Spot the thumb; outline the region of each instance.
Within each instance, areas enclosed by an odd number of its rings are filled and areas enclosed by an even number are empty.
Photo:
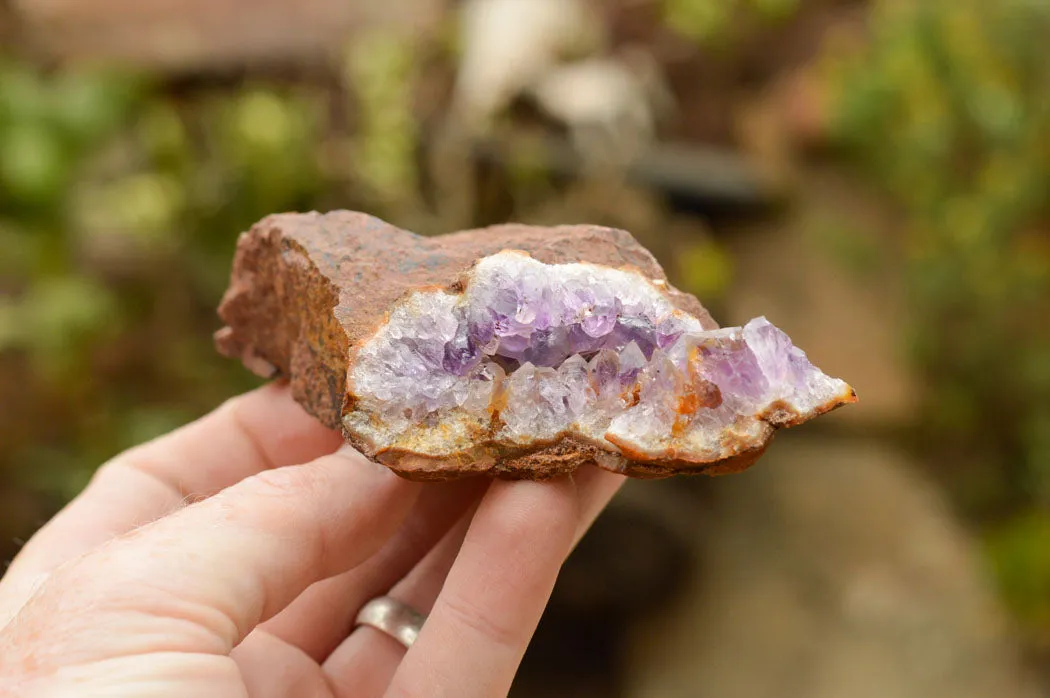
[[[399,526],[417,496],[420,485],[402,479],[346,447],[307,464],[266,471],[245,480],[220,493],[137,530],[59,568],[27,604],[8,630],[11,650],[37,653],[21,662],[39,670],[127,655],[154,652],[228,653],[253,627],[276,614],[315,581],[346,571],[371,556]]]

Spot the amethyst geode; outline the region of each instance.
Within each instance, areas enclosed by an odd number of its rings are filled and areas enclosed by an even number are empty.
[[[740,328],[719,329],[695,299],[670,287],[657,263],[627,232],[592,226],[545,228],[509,225],[425,239],[363,214],[337,211],[330,214],[283,214],[265,219],[239,240],[231,285],[219,311],[227,326],[217,334],[218,348],[266,377],[288,377],[299,403],[367,455],[406,476],[421,479],[447,479],[480,472],[512,477],[549,477],[589,463],[637,477],[730,472],[748,467],[764,449],[777,427],[792,426],[857,398],[848,384],[820,373],[786,335],[761,317]]]

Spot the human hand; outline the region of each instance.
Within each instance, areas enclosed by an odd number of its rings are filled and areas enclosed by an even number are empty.
[[[0,581],[0,695],[173,697],[396,696],[505,696],[566,556],[623,481],[621,477],[591,467],[549,483],[475,480],[427,485],[406,481],[348,448],[294,403],[286,387],[269,386],[232,400],[201,420],[121,455],[101,468],[86,490],[32,538]],[[357,612],[369,599],[388,594],[430,615],[408,652],[392,638],[366,625],[353,629]]]

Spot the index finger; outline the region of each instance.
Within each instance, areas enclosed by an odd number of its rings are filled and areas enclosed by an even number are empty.
[[[423,486],[403,479],[347,447],[303,465],[263,472],[162,519],[119,538],[56,570],[51,580],[27,603],[25,614],[6,638],[15,665],[28,662],[33,673],[51,674],[57,666],[69,667],[105,661],[116,675],[157,653],[175,653],[192,656],[227,655],[257,624],[275,615],[314,582],[345,572],[374,554],[401,524]]]
[[[575,478],[543,482],[494,482],[474,517],[466,537],[431,612],[418,637],[396,671],[386,695],[454,696],[458,698],[485,697],[506,694],[549,598],[561,566],[576,543],[623,482],[623,477],[591,467],[579,470]]]
[[[342,441],[336,432],[327,429],[295,403],[287,386],[271,384],[229,400],[206,416],[171,433],[120,454],[100,468],[86,489],[35,535],[15,559],[0,585],[0,626],[20,606],[39,580],[55,567],[137,527],[164,516],[194,500],[207,497],[263,470],[306,462],[335,450]]]

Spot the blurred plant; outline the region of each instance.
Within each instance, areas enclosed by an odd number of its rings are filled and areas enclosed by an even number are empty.
[[[664,17],[668,26],[682,35],[703,43],[721,43],[731,39],[736,19],[743,14],[749,14],[763,21],[776,22],[792,16],[798,8],[801,0],[663,0]]]
[[[18,386],[0,395],[0,485],[11,477],[63,499],[78,488],[96,465],[117,450],[169,429],[255,382],[241,368],[214,355],[208,337],[217,324],[213,310],[227,279],[229,260],[237,233],[269,212],[316,207],[326,190],[319,165],[323,114],[318,90],[295,90],[275,85],[252,85],[231,93],[201,90],[177,101],[135,76],[106,71],[59,70],[47,73],[27,63],[0,60],[0,282],[0,386]]]
[[[416,66],[415,46],[409,39],[390,34],[372,33],[352,45],[345,58],[344,68],[347,85],[356,97],[359,121],[352,140],[350,152],[354,171],[361,185],[384,207],[401,209],[419,206],[417,153],[419,146],[418,121],[414,113]]]
[[[107,73],[66,72],[46,77],[27,70],[11,61],[0,58],[0,240],[6,253],[0,257],[1,293],[23,286],[25,292],[0,299],[0,350],[25,349],[44,373],[56,378],[75,368],[70,358],[73,349],[111,329],[112,294],[88,270],[78,269],[67,251],[71,246],[65,232],[66,202],[86,157],[97,142],[116,132],[143,89],[141,83],[130,76]]]
[[[139,83],[129,76],[111,73],[71,71],[46,77],[27,70],[12,61],[0,59],[0,203],[5,210],[15,208],[35,213],[37,218],[57,209],[54,205],[74,176],[76,162],[99,141],[120,126],[124,117],[141,92]]]
[[[837,132],[867,170],[902,204],[907,215],[908,281],[915,321],[912,331],[914,357],[929,381],[923,438],[933,457],[951,468],[951,483],[971,513],[985,517],[1020,506],[1050,507],[1050,327],[1050,214],[1045,193],[1050,185],[1050,63],[1046,62],[1042,43],[1050,33],[1050,4],[1026,1],[938,0],[922,3],[883,0],[874,5],[869,39],[864,46],[833,57],[829,67],[837,102]],[[1018,558],[1017,546],[1039,546],[1028,551],[1050,566],[1050,550],[1045,539],[1019,531],[999,537],[1011,552],[999,552],[1000,570]],[[1007,594],[1027,594],[1036,588],[1015,583],[1016,569],[1002,574]],[[1016,608],[1033,608],[1033,599],[1014,599]],[[1017,524],[1028,531],[1028,518]],[[1044,584],[1037,593],[1050,596]]]
[[[1005,598],[1012,607],[1015,614],[1038,639],[1045,648],[1050,648],[1050,556],[1046,552],[1047,542],[1050,538],[1050,513],[1038,510],[1026,511],[995,528],[986,536],[986,550]]]
[[[677,252],[675,257],[681,286],[705,300],[705,304],[709,305],[720,300],[729,287],[734,271],[733,261],[725,247],[710,236],[690,243]]]

